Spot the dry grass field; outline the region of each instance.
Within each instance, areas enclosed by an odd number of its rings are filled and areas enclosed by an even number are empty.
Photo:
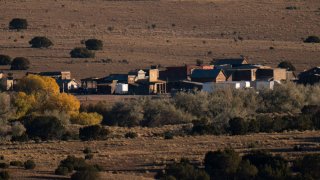
[[[239,136],[189,136],[179,137],[177,136],[170,140],[166,140],[161,136],[156,136],[168,130],[174,131],[182,127],[178,126],[166,126],[161,128],[135,128],[131,129],[119,128],[111,128],[113,138],[103,141],[91,141],[87,142],[75,141],[48,142],[36,143],[32,142],[26,143],[9,143],[0,145],[2,155],[4,155],[5,161],[33,159],[38,166],[33,170],[26,170],[14,168],[9,169],[13,179],[63,179],[68,177],[58,176],[54,176],[54,170],[62,159],[66,158],[67,155],[75,155],[79,157],[84,157],[83,151],[86,147],[90,147],[94,153],[94,158],[88,162],[93,163],[97,163],[104,167],[105,171],[101,175],[103,179],[135,179],[152,178],[157,170],[164,168],[164,164],[171,163],[178,160],[182,157],[186,157],[196,163],[201,164],[206,152],[212,150],[216,150],[231,147],[239,152],[244,153],[254,149],[266,149],[275,154],[280,154],[288,158],[298,157],[302,154],[320,152],[320,131],[291,132],[267,134],[263,133],[251,135]],[[123,138],[124,134],[129,131],[137,132],[140,136],[135,139],[127,139]],[[303,151],[294,151],[294,145],[299,145],[303,147]]]
[[[292,61],[300,71],[320,64],[320,44],[303,44],[302,39],[310,35],[320,35],[320,2],[316,0],[182,0],[144,0],[140,1],[128,0],[57,0],[53,1],[45,0],[0,0],[0,54],[7,54],[13,57],[21,56],[29,58],[32,63],[30,71],[45,71],[70,70],[76,79],[94,76],[102,77],[111,73],[119,73],[138,68],[144,68],[154,64],[169,65],[180,65],[186,63],[194,63],[196,59],[201,59],[208,63],[214,58],[247,56],[254,63],[261,63],[275,66],[282,60]],[[98,38],[104,41],[104,50],[96,52],[96,59],[71,59],[69,53],[72,48],[82,46],[81,41],[89,38]],[[48,49],[30,49],[28,42],[33,36],[47,36],[54,42],[55,46]],[[8,30],[8,24],[12,18],[27,18],[29,25],[29,29],[18,32]],[[113,63],[101,63],[101,59],[108,59],[112,59]],[[294,10],[285,9],[293,5],[298,8]],[[126,59],[130,64],[118,62]],[[22,72],[13,72],[21,76]],[[6,70],[8,66],[0,68]],[[269,47],[274,47],[273,51]]]

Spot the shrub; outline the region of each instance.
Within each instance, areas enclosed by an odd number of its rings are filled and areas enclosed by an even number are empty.
[[[310,36],[303,41],[306,43],[320,43],[320,38],[317,36]]]
[[[293,125],[292,129],[294,129],[302,131],[309,130],[314,128],[314,125],[312,119],[312,115],[300,115],[298,116],[293,118]],[[285,128],[288,129],[290,128]]]
[[[55,170],[55,174],[58,175],[64,175],[62,176],[68,175],[69,171],[67,167],[60,166]]]
[[[6,55],[0,55],[0,65],[10,65],[11,63],[11,57]]]
[[[288,176],[290,172],[289,170],[287,161],[283,158],[279,156],[274,156],[264,151],[254,151],[250,153],[244,156],[243,155],[243,160],[247,160],[253,165],[257,167],[259,171],[258,176],[262,179],[284,179]]]
[[[167,125],[180,124],[192,122],[192,117],[190,114],[186,113],[181,110],[176,108],[170,101],[163,99],[165,100],[147,100],[144,105],[144,119],[141,123],[142,126],[154,127],[158,127],[163,125]]]
[[[143,115],[142,110],[143,112],[143,106],[142,108],[141,104],[134,102],[127,103],[121,102],[117,103],[112,107],[112,108],[109,114],[110,114],[110,119],[108,120],[105,119],[103,122],[104,124],[109,125],[126,126],[131,127],[139,125],[143,119]]]
[[[176,107],[183,110],[184,111],[188,112],[193,115],[199,118],[199,119],[203,118],[204,115],[207,115],[208,110],[209,111],[208,107],[209,105],[208,98],[209,100],[208,94],[199,92],[201,93],[194,93],[196,94],[188,93],[178,93],[178,94],[174,96],[174,103]]]
[[[286,70],[290,71],[294,71],[297,69],[295,67],[291,62],[287,61],[283,61],[279,63],[278,66],[280,68],[286,69]]]
[[[314,114],[312,118],[312,119],[314,126],[315,129],[320,129],[320,111],[317,112],[319,113]]]
[[[301,85],[297,85],[293,83],[289,82],[288,83],[284,83],[276,86],[274,90],[264,90],[259,92],[259,97],[260,95],[262,103],[261,101],[262,112],[296,112],[300,111],[303,106],[305,102],[305,98],[307,94],[303,91],[307,90],[306,88]]]
[[[257,116],[257,120],[256,120],[259,125],[260,129],[259,131],[262,132],[272,132],[273,130],[273,126],[274,120],[270,117],[267,115],[260,115],[262,116]]]
[[[300,171],[304,176],[308,177],[308,176],[313,178],[314,179],[320,179],[320,173],[319,168],[320,170],[320,155],[318,154],[308,154],[310,155],[305,155],[302,160],[298,161],[298,165],[297,163],[296,165]]]
[[[86,154],[85,157],[86,160],[90,160],[95,156],[92,154]]]
[[[72,180],[96,180],[100,179],[98,172],[95,168],[87,168],[87,169],[80,171],[75,172],[77,173],[72,174],[71,179]]]
[[[27,58],[21,57],[18,57],[14,58],[11,64],[11,70],[25,70],[29,69],[30,63],[30,62]]]
[[[110,103],[104,102],[105,101],[101,101],[95,104],[83,105],[82,105],[80,109],[81,112],[96,112],[102,115],[103,117],[102,125],[103,124],[109,125],[113,123],[110,122],[111,112],[111,107]]]
[[[164,139],[173,139],[174,137],[173,133],[171,132],[165,132],[164,135]]]
[[[105,169],[101,166],[97,164],[95,164],[94,163],[93,168],[100,172],[104,170]]]
[[[9,168],[9,165],[6,163],[0,163],[0,168],[3,169]]]
[[[85,41],[86,48],[89,50],[102,50],[103,48],[103,42],[101,40],[95,39],[89,39]]]
[[[61,139],[65,132],[65,128],[62,124],[60,120],[53,116],[37,116],[25,119],[25,123],[24,123],[27,130],[28,131],[26,131],[29,136],[29,137],[36,138],[40,138],[43,140]]]
[[[35,162],[32,160],[26,160],[28,161],[24,162],[24,168],[27,169],[34,169],[36,166]]]
[[[306,115],[313,115],[317,113],[318,112],[320,112],[320,106],[316,105],[305,105],[301,110],[302,113]]]
[[[255,179],[255,177],[256,177],[258,173],[258,169],[247,160],[243,161],[242,160],[238,168],[236,175],[236,178],[237,176],[239,180],[244,180]]]
[[[177,179],[186,180],[209,180],[210,178],[208,174],[205,171],[198,168],[191,164],[188,160],[182,159],[181,162],[170,165],[165,169],[165,173],[158,173],[156,177],[156,179],[160,179],[173,180]]]
[[[206,154],[205,157],[204,163],[206,171],[211,177],[214,177],[220,179],[224,179],[224,178],[228,179],[232,179],[232,178],[237,171],[239,165],[241,161],[241,158],[238,153],[231,149],[227,149],[223,151],[217,151],[213,152],[211,151]]]
[[[84,141],[93,140],[106,139],[108,135],[110,132],[106,129],[105,129],[99,125],[92,125],[94,126],[90,126],[84,127],[79,129],[79,138]]]
[[[20,136],[12,136],[11,141],[24,142],[30,141],[29,140],[29,138],[27,134],[25,133]]]
[[[23,167],[24,167],[24,163],[20,161],[11,161],[10,164],[10,166]]]
[[[285,8],[288,10],[295,10],[300,9],[298,7],[294,6],[289,6]]]
[[[90,113],[82,112],[76,115],[71,117],[70,121],[72,121],[70,122],[74,124],[87,125],[93,125],[100,124],[103,118],[103,116],[97,113]]]
[[[250,121],[249,119],[248,126],[248,132],[253,133],[261,132],[260,131],[260,126],[259,122],[255,119],[251,119]]]
[[[95,54],[87,49],[85,48],[74,48],[70,53],[71,57],[74,58],[94,58],[95,56]]]
[[[11,131],[12,131],[11,133],[13,137],[20,137],[25,134],[26,130],[24,126],[24,125],[19,122],[15,122],[11,127]]]
[[[0,180],[9,180],[10,178],[9,172],[7,171],[0,171]]]
[[[200,119],[202,120],[197,120],[192,122],[193,124],[192,130],[191,133],[197,135],[211,134],[218,135],[225,133],[224,129],[222,127],[222,129],[217,126],[216,127],[213,123],[209,123],[208,120],[204,119]]]
[[[84,155],[85,154],[89,154],[93,152],[92,151],[91,148],[87,147],[83,150]]]
[[[125,138],[128,138],[133,139],[139,136],[138,135],[138,134],[134,132],[129,132],[125,134]]]
[[[243,135],[247,133],[248,129],[248,123],[242,118],[234,118],[229,121],[229,129],[232,135]]]
[[[16,18],[15,18],[11,20],[9,24],[9,29],[21,30],[22,29],[27,29],[28,25],[28,23],[26,19]]]
[[[61,161],[59,166],[58,168],[59,170],[59,167],[63,167],[67,168],[69,173],[70,173],[74,170],[79,170],[83,169],[89,165],[84,161],[86,160],[82,158],[78,158],[74,156],[67,156],[67,158]]]
[[[33,39],[29,41],[29,45],[30,44],[32,48],[47,48],[51,46],[53,46],[53,44],[51,40],[46,37],[34,37]]]

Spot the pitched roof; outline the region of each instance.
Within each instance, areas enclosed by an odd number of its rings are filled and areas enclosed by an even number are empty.
[[[299,75],[300,79],[301,77],[310,76],[319,75],[320,73],[320,67],[315,67],[313,68],[308,70],[300,73]]]
[[[77,83],[75,80],[76,79],[58,79],[55,81],[59,84],[65,83],[69,83],[73,81]]]
[[[58,71],[54,72],[42,72],[38,73],[39,75],[44,76],[57,76],[62,74],[63,73],[70,73],[70,71]]]
[[[87,78],[81,79],[81,81],[97,81],[100,79],[96,77],[89,77]]]
[[[220,69],[205,70],[201,69],[195,69],[192,71],[191,78],[216,78],[222,70]]]
[[[128,80],[128,74],[110,74],[110,75],[101,79],[101,81],[105,81],[106,82],[115,80],[120,81],[122,81],[123,82]]]
[[[245,64],[232,68],[235,69],[271,69],[271,68],[270,66],[266,66],[258,64]]]
[[[220,65],[228,65],[226,64],[233,65],[239,65],[244,64],[245,61],[246,63],[246,59],[244,58],[229,58],[227,59],[216,59],[214,60],[214,64],[215,66]]]

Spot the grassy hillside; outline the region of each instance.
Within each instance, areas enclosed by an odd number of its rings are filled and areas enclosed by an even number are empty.
[[[29,58],[32,63],[30,71],[42,71],[71,70],[75,78],[80,78],[94,76],[103,76],[112,73],[126,72],[131,69],[146,67],[153,64],[170,65],[177,65],[187,63],[194,63],[197,58],[209,62],[214,58],[248,56],[255,63],[262,63],[270,65],[276,65],[282,60],[292,61],[301,71],[312,66],[319,65],[320,49],[320,44],[303,44],[302,39],[310,35],[320,35],[319,27],[320,7],[318,0],[296,1],[286,1],[282,0],[261,2],[257,0],[202,0],[174,1],[170,0],[152,1],[137,1],[73,0],[42,1],[32,0],[28,1],[18,0],[5,0],[0,2],[0,54],[6,54],[13,57],[22,56]],[[104,41],[104,50],[96,52],[96,58],[87,60],[71,59],[69,53],[74,47],[84,46],[81,41],[89,38],[98,38]],[[52,40],[55,45],[48,49],[31,49],[27,41],[36,36],[46,36]],[[29,23],[29,29],[18,32],[8,30],[8,23],[15,17],[26,18]],[[112,59],[111,63],[102,62],[101,59]],[[121,63],[126,59],[129,63]],[[289,7],[296,7],[293,11]],[[8,66],[0,68],[6,70]]]

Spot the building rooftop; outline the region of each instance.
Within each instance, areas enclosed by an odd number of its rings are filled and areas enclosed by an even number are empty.
[[[245,58],[230,58],[226,59],[214,59],[214,64],[215,66],[224,65],[228,65],[226,64],[232,65],[236,65],[247,64],[247,62]]]
[[[199,69],[194,69],[192,72],[191,77],[194,78],[216,78],[222,70],[220,69],[207,70]]]

